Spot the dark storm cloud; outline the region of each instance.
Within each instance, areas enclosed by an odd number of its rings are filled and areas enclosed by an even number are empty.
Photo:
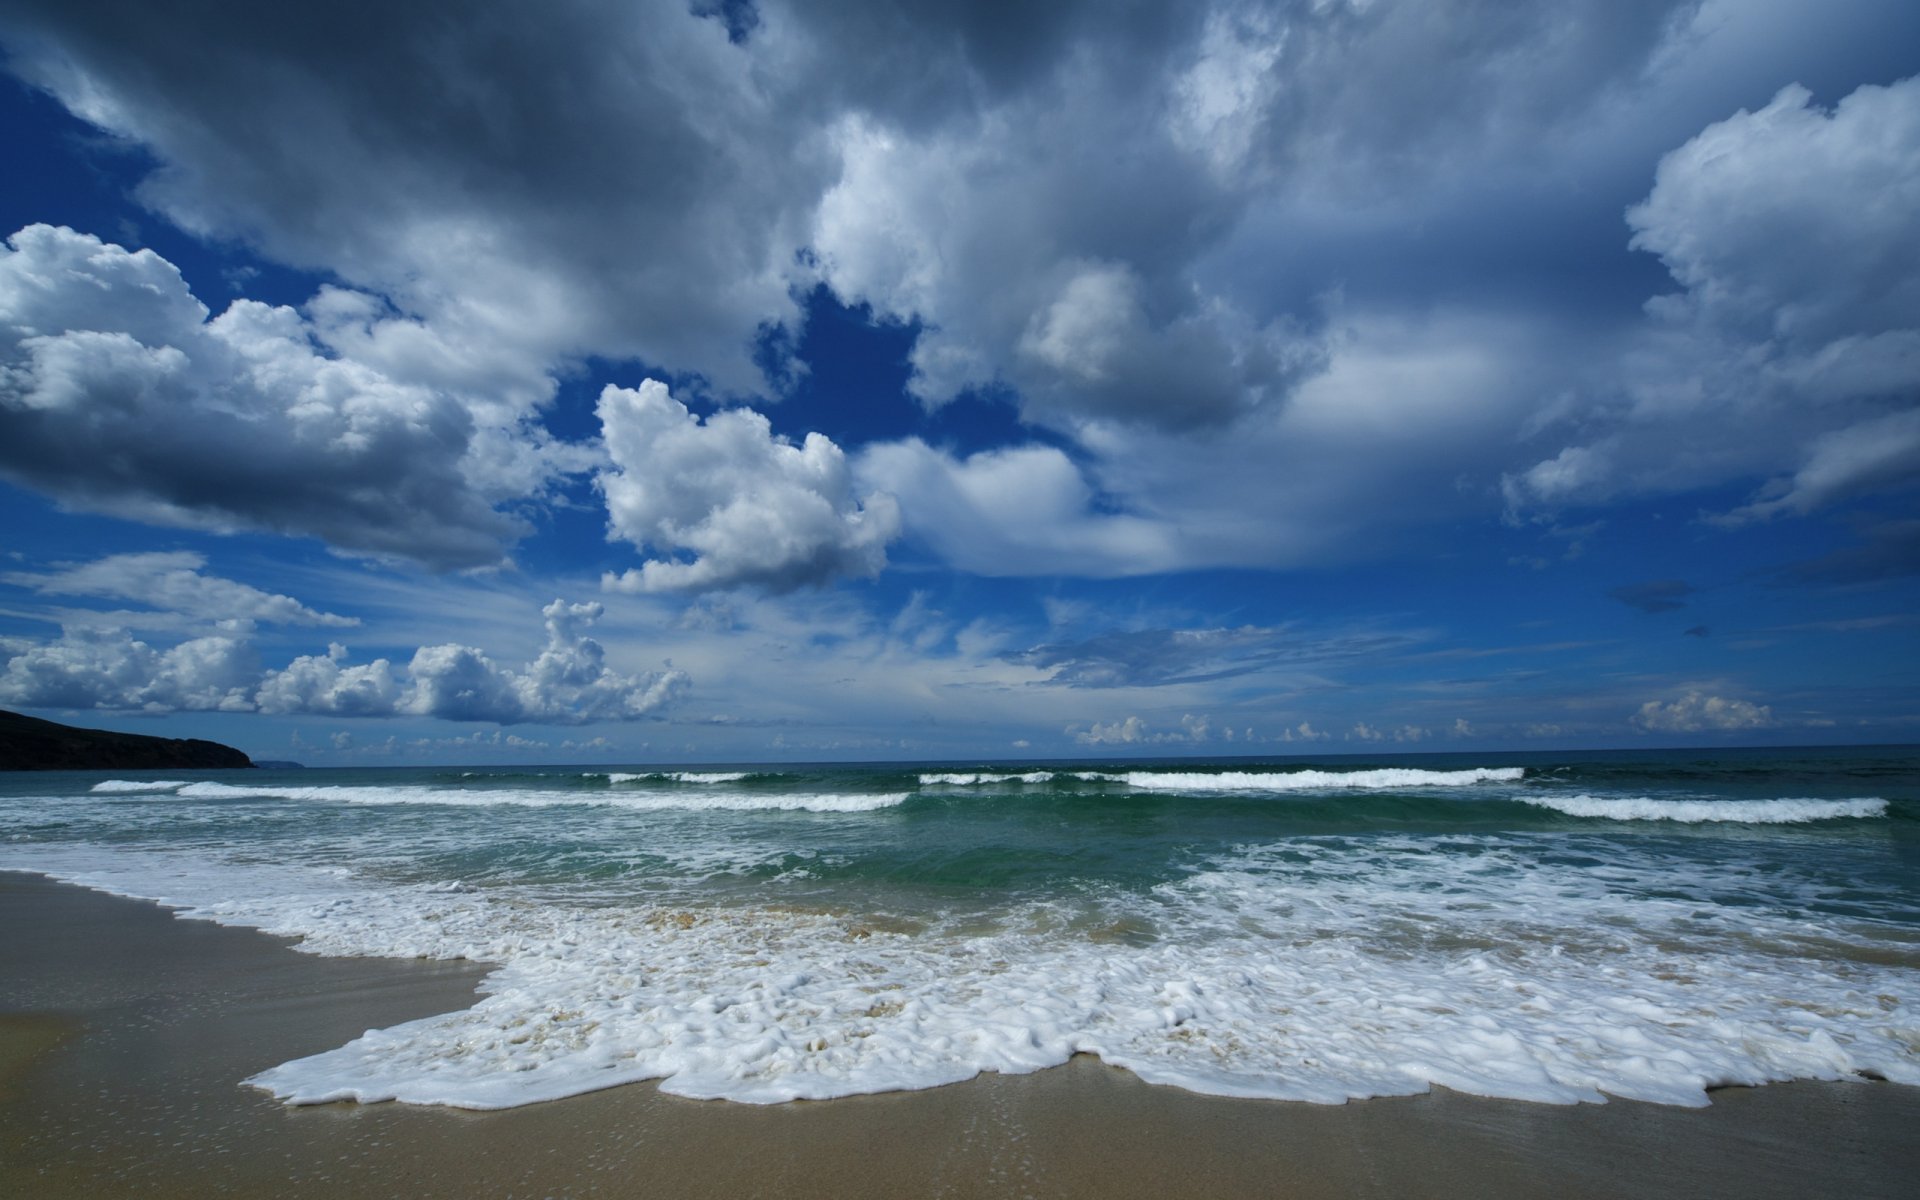
[[[150,145],[164,164],[141,189],[146,200],[192,229],[243,236],[271,256],[376,288],[478,342],[498,338],[543,362],[555,354],[635,355],[709,373],[731,388],[751,387],[757,378],[747,358],[756,325],[793,316],[782,272],[803,240],[792,211],[831,180],[820,141],[751,78],[750,61],[717,23],[693,18],[682,4],[557,3],[546,7],[348,3],[292,7],[194,1],[165,8],[113,0],[95,5],[18,4],[9,18],[14,69],[54,91],[85,117]]]
[[[1685,598],[1697,590],[1683,580],[1665,579],[1620,586],[1610,590],[1607,594],[1622,603],[1649,614],[1676,610],[1685,606]]]
[[[677,4],[562,3],[533,10],[420,4],[272,8],[205,1],[167,7],[109,2],[83,6],[25,3],[13,15],[14,66],[93,120],[152,145],[164,165],[143,188],[148,200],[195,229],[243,235],[272,255],[382,290],[477,341],[499,337],[534,354],[632,355],[750,389],[749,341],[760,324],[798,319],[787,291],[795,252],[821,248],[837,289],[946,331],[922,356],[930,398],[1007,373],[1042,415],[1092,414],[1178,427],[1217,422],[1283,390],[1318,358],[1267,295],[1235,316],[1194,286],[1193,266],[1287,172],[1340,173],[1339,189],[1378,199],[1520,120],[1539,131],[1643,67],[1676,4],[1589,4],[1507,12],[1470,5],[1274,6],[910,3],[766,5],[742,45]],[[909,139],[934,168],[959,169],[963,188],[940,294],[918,298],[844,260],[863,254],[814,220],[816,206],[835,184],[857,206],[859,155],[849,157],[850,118]],[[1315,291],[1338,281],[1319,271],[1287,285]]]

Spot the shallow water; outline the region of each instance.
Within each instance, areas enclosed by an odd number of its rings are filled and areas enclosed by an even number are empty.
[[[500,1108],[653,1077],[674,1094],[758,1102],[932,1086],[986,1071],[1032,1071],[1088,1051],[1147,1079],[1203,1092],[1323,1101],[1418,1092],[1436,1083],[1477,1094],[1559,1103],[1623,1096],[1697,1106],[1717,1084],[1870,1074],[1920,1084],[1920,751],[1855,750],[1448,756],[1233,762],[328,770],[11,777],[0,787],[0,864],[181,906],[191,915],[301,936],[315,953],[476,959],[499,964],[474,1009],[401,1026],[265,1072],[255,1082],[292,1101],[356,1097]]]

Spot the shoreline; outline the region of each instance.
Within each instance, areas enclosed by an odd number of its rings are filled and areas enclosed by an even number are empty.
[[[1848,1196],[1850,1200],[1903,1196],[1920,1170],[1920,1089],[1873,1082],[1779,1084],[1715,1091],[1710,1107],[1690,1110],[1626,1101],[1564,1107],[1487,1099],[1446,1091],[1333,1106],[1211,1097],[1151,1085],[1087,1056],[1029,1076],[985,1076],[937,1089],[760,1107],[666,1096],[649,1083],[490,1113],[391,1104],[290,1107],[239,1081],[283,1061],[336,1046],[366,1030],[468,1006],[486,964],[314,957],[262,932],[176,918],[169,909],[31,875],[0,872],[0,1193],[55,1197],[236,1195],[587,1196],[1319,1196]]]

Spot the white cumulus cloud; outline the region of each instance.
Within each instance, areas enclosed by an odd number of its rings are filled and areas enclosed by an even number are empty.
[[[634,720],[651,714],[682,696],[692,684],[687,673],[674,669],[627,676],[606,665],[604,647],[583,632],[605,611],[598,603],[572,604],[556,600],[543,610],[548,637],[540,656],[519,671],[498,666],[481,649],[457,644],[432,645],[417,650],[408,666],[409,687],[397,702],[396,711],[459,721],[486,721],[504,725],[517,723],[578,724],[606,720]]]
[[[1167,521],[1099,510],[1097,492],[1068,455],[1052,446],[1018,446],[956,458],[917,439],[869,446],[857,462],[862,483],[898,496],[911,530],[956,567],[983,575],[1064,574],[1109,575],[1141,574],[1182,565],[1179,532]]]
[[[258,529],[317,537],[344,551],[411,558],[441,569],[495,564],[527,525],[498,506],[539,491],[554,468],[550,440],[497,398],[476,402],[342,355],[326,343],[326,331],[292,309],[240,299],[212,317],[172,265],[149,250],[132,251],[68,229],[35,224],[15,233],[0,252],[0,476],[81,508],[153,523],[215,530]]]
[[[163,650],[132,638],[122,629],[70,627],[56,640],[20,646],[0,676],[0,702],[27,708],[142,710],[146,711],[207,710],[358,717],[423,716],[448,720],[569,725],[648,718],[683,697],[692,685],[688,673],[673,668],[625,675],[608,664],[604,647],[584,631],[604,613],[601,605],[555,601],[543,610],[548,638],[541,654],[518,670],[499,666],[479,648],[449,643],[418,648],[403,671],[386,658],[350,665],[346,647],[335,642],[324,655],[299,656],[282,669],[261,671],[249,622],[224,622],[216,633],[187,640]]]
[[[1691,691],[1676,699],[1666,702],[1648,700],[1630,720],[1637,729],[1649,732],[1685,732],[1734,731],[1769,727],[1775,723],[1770,706]]]
[[[1179,720],[1179,730],[1157,730],[1137,715],[1107,723],[1095,722],[1085,727],[1069,726],[1066,732],[1082,745],[1100,745],[1198,743],[1208,741],[1212,730],[1210,718],[1204,715],[1184,714]],[[1225,735],[1228,740],[1233,740],[1234,734],[1230,729]]]
[[[507,724],[525,722],[576,724],[602,720],[630,720],[649,715],[683,695],[691,684],[686,672],[672,669],[629,677],[608,667],[603,646],[582,631],[604,613],[599,603],[570,604],[557,599],[543,610],[549,641],[539,656],[519,673],[498,667],[480,650],[451,643],[417,650],[407,670],[412,684],[399,704],[399,710],[454,720],[476,720]]]
[[[637,592],[692,591],[751,585],[777,592],[877,573],[885,564],[885,546],[900,530],[897,503],[883,491],[857,497],[845,454],[829,438],[813,432],[798,446],[772,434],[767,418],[746,408],[721,411],[703,420],[673,398],[665,384],[649,379],[636,390],[607,386],[597,406],[612,467],[596,476],[608,508],[610,534],[661,556],[604,581],[609,588]]]
[[[163,651],[132,637],[123,629],[66,628],[57,640],[36,645],[12,657],[0,679],[0,702],[23,708],[98,708],[162,712],[180,710],[252,711],[252,687],[259,677],[258,661],[243,628],[188,640]]]
[[[1910,406],[1920,383],[1920,106],[1920,76],[1885,86],[1863,85],[1827,110],[1799,85],[1783,87],[1768,105],[1714,122],[1660,160],[1651,192],[1627,212],[1633,248],[1657,254],[1682,290],[1649,301],[1650,325],[1625,360],[1627,400],[1577,412],[1583,440],[1505,478],[1509,504],[1601,503],[1623,493],[1681,490],[1753,476],[1771,477],[1752,502],[1727,515],[1735,523],[1784,514],[1803,515],[1843,499],[1910,484],[1920,466],[1920,430]]]
[[[394,713],[402,691],[391,663],[383,658],[355,666],[346,666],[347,648],[339,643],[330,643],[327,655],[300,656],[283,669],[266,674],[254,695],[258,710],[269,713],[305,713],[350,716],[388,716]]]

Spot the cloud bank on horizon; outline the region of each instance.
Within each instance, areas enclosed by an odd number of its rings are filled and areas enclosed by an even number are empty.
[[[86,227],[102,201],[40,194],[0,250],[0,473],[42,526],[101,518],[158,532],[165,550],[114,537],[15,552],[0,701],[25,707],[557,725],[639,721],[684,727],[692,750],[1068,748],[1351,740],[1802,736],[1848,725],[1887,741],[1920,720],[1910,675],[1850,669],[1907,655],[1915,572],[1920,557],[1920,91],[1920,16],[1904,5],[1572,0],[1493,14],[1474,4],[1366,2],[1061,5],[563,3],[532,10],[353,3],[318,9],[20,1],[0,21],[16,104],[54,102],[78,130],[63,150],[113,181],[112,222]],[[815,337],[829,309],[904,347],[887,363]],[[453,640],[402,615],[402,602],[466,606]],[[815,385],[853,365],[891,380],[837,402]],[[1629,648],[1674,613],[1690,650]],[[373,657],[299,640],[325,626],[354,630]],[[1846,653],[1805,648],[1853,621]],[[247,297],[262,269],[294,283]],[[1435,580],[1457,558],[1478,583]],[[582,631],[607,616],[614,652]]]

